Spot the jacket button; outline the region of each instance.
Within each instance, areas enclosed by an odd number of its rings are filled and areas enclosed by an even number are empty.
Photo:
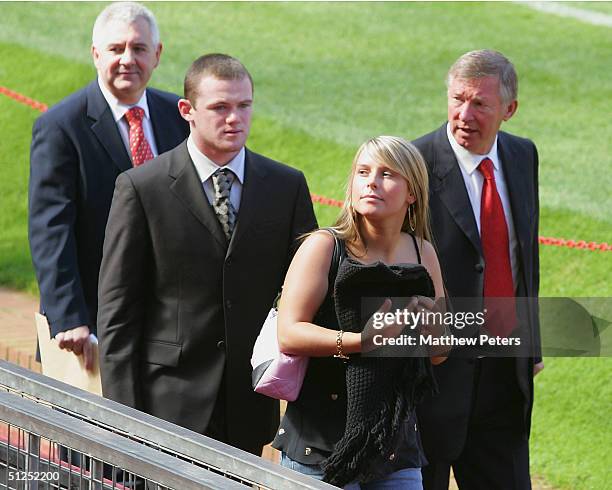
[[[334,402],[335,401],[338,399],[338,394],[333,393],[332,395],[331,393],[331,398]]]
[[[483,264],[479,263],[478,263],[474,265],[474,270],[479,273],[483,272],[484,268]]]
[[[389,460],[392,461],[395,459],[395,454],[393,453],[389,456]]]
[[[278,432],[279,435],[283,435],[285,432],[286,431],[282,428],[280,428]]]
[[[224,350],[225,348],[225,344],[224,340],[221,340],[217,342],[217,348],[221,350]]]
[[[227,299],[225,302],[225,304],[227,309],[231,309],[232,308],[232,304],[231,300]]]
[[[232,265],[232,261],[231,257],[229,258],[227,258],[225,262],[226,266],[230,266]]]
[[[312,451],[311,448],[307,447],[305,449],[305,455],[308,456],[310,455]]]

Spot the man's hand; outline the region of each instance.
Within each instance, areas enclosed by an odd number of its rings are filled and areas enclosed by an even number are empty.
[[[89,326],[83,325],[73,329],[58,333],[55,338],[58,342],[60,349],[71,351],[76,355],[83,355],[86,369],[90,371],[93,369],[93,349],[92,344],[89,338],[90,334]]]
[[[542,360],[541,362],[534,364],[533,373],[534,377],[544,369],[544,363]]]

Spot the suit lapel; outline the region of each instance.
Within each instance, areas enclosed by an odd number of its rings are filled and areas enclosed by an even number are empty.
[[[206,196],[201,182],[188,152],[186,142],[183,142],[172,151],[169,173],[172,180],[170,188],[177,198],[209,231],[221,247],[225,250],[227,246],[227,241],[216,216]]]
[[[260,164],[258,156],[245,148],[245,175],[242,190],[240,206],[237,222],[228,249],[228,255],[233,251],[236,245],[244,235],[254,221],[254,215],[260,204],[261,197],[267,195],[266,189],[267,185],[265,178],[266,171],[264,167]]]
[[[498,135],[498,152],[501,161],[510,201],[512,218],[513,220],[516,238],[519,244],[521,256],[524,257],[527,249],[528,237],[530,224],[527,206],[527,197],[525,194],[525,176],[529,174],[526,163],[517,153],[513,145],[508,144],[506,137],[500,132]]]
[[[98,85],[97,79],[95,80],[87,87],[87,117],[93,121],[91,128],[93,132],[120,171],[124,171],[132,168],[132,164],[118,129],[111,110],[106,101]]]
[[[436,180],[433,184],[432,189],[439,197],[456,223],[470,241],[476,250],[482,255],[481,242],[473,212],[460,168],[446,134],[446,125],[443,125],[437,132],[435,136],[436,140],[435,146],[437,150],[435,156],[433,171]]]
[[[160,155],[176,146],[176,139],[175,134],[177,131],[175,119],[168,117],[168,103],[164,103],[160,96],[156,94],[153,90],[147,88],[147,101],[155,140],[158,152]],[[178,108],[176,110],[178,114]]]

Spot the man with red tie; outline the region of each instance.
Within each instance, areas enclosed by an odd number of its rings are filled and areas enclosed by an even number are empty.
[[[97,286],[105,228],[113,194],[115,179],[123,171],[142,164],[158,155],[175,147],[187,137],[189,129],[177,110],[178,96],[146,87],[151,75],[159,63],[162,47],[155,18],[148,9],[136,3],[121,2],[109,5],[99,15],[94,24],[91,50],[98,77],[86,87],[64,99],[39,118],[34,124],[31,144],[29,198],[29,235],[31,252],[41,295],[41,308],[60,347],[85,356],[86,365],[91,366],[90,333],[96,334],[97,300]]]
[[[430,180],[430,204],[433,236],[449,298],[479,298],[486,310],[485,327],[489,335],[507,337],[517,326],[515,297],[537,297],[539,285],[538,230],[538,154],[532,141],[500,131],[501,124],[511,118],[517,110],[517,75],[511,62],[500,53],[488,50],[467,52],[452,65],[447,76],[448,100],[448,122],[437,130],[414,141],[427,162]],[[419,407],[421,434],[429,464],[423,469],[424,489],[429,490],[447,489],[451,465],[460,490],[530,489],[528,440],[533,399],[533,376],[544,367],[536,350],[531,357],[498,357],[470,355],[457,349],[446,362],[435,367],[440,393],[429,398]],[[527,308],[525,318],[533,345],[538,344],[539,333],[537,311]]]

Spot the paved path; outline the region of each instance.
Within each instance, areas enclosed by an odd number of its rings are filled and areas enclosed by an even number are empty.
[[[21,292],[17,292],[4,288],[0,288],[0,359],[7,360],[40,373],[40,364],[35,361],[36,345],[36,330],[34,320],[34,314],[38,308],[38,299],[33,296]]]

